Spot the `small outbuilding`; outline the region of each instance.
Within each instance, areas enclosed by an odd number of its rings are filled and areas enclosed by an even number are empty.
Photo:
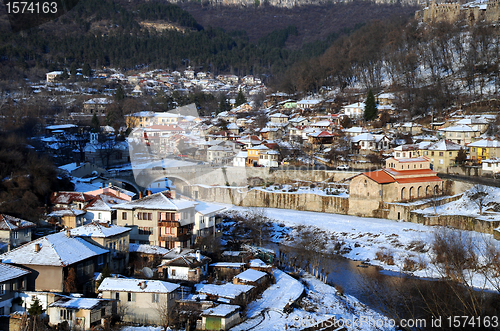
[[[227,330],[233,326],[241,322],[240,307],[236,305],[221,304],[216,307],[205,310],[201,313],[202,321],[200,330]]]

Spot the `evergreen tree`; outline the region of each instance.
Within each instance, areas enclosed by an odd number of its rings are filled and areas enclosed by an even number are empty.
[[[73,62],[70,67],[70,74],[72,78],[76,78],[77,70],[76,62]]]
[[[64,288],[65,292],[72,293],[74,293],[78,291],[77,284],[77,280],[76,273],[74,268],[70,268],[68,274],[67,278],[65,280],[64,284]]]
[[[94,114],[91,121],[91,131],[94,132],[99,132],[100,130],[100,122],[95,112]]]
[[[122,85],[120,84],[119,84],[116,89],[115,95],[115,99],[116,101],[120,101],[124,99],[125,97],[125,93]]]
[[[237,107],[247,102],[247,100],[244,94],[240,88],[239,91],[235,100],[235,106]]]
[[[374,120],[377,116],[377,107],[374,95],[371,89],[370,89],[367,96],[365,103],[364,116],[365,120],[368,121]]]
[[[105,278],[111,277],[111,271],[108,266],[108,264],[106,264],[101,273],[100,279],[97,282],[97,287],[99,287]]]
[[[43,309],[42,306],[39,301],[38,298],[35,297],[35,298],[32,304],[28,310],[28,314],[31,316],[38,316],[42,314],[43,313]]]
[[[222,112],[231,110],[231,107],[229,103],[226,98],[226,95],[222,94],[220,97],[219,104],[219,113]]]
[[[90,77],[92,76],[92,71],[90,65],[87,63],[86,62],[83,66],[82,70],[82,74],[85,76]]]

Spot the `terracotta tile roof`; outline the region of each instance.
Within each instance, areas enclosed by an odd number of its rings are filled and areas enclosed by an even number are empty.
[[[379,171],[367,172],[363,173],[363,175],[364,175],[371,179],[380,184],[383,184],[395,182],[395,179],[383,170],[377,170]]]
[[[77,192],[54,192],[51,196],[49,201],[53,204],[69,204],[75,201],[80,202],[86,202],[90,201],[95,197],[93,196],[88,194]]]

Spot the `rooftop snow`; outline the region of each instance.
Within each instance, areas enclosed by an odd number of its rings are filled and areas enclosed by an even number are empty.
[[[169,252],[171,250],[162,247],[149,245],[142,244],[138,244],[130,243],[129,246],[129,252],[135,252],[139,253],[150,254],[163,255]]]
[[[238,296],[243,293],[247,293],[254,288],[254,286],[248,285],[238,285],[230,283],[227,283],[223,285],[207,284],[195,284],[196,290],[197,292],[211,295],[234,299]]]
[[[131,228],[118,226],[112,224],[108,225],[100,224],[96,222],[90,223],[70,230],[72,236],[77,236],[94,237],[105,238],[110,237],[121,234],[131,231]]]
[[[132,279],[112,278],[105,278],[99,287],[97,291],[107,291],[130,292],[153,293],[169,293],[174,291],[180,287],[180,285],[175,284],[163,281],[155,280]],[[142,282],[145,286],[141,287]]]
[[[0,283],[10,280],[12,280],[30,273],[30,271],[22,269],[18,267],[1,263],[0,264]]]
[[[207,309],[202,312],[201,315],[204,316],[204,315],[209,316],[215,316],[226,317],[233,313],[234,312],[240,309],[240,306],[234,305],[224,304],[220,304],[219,306],[212,308]]]
[[[5,263],[13,263],[23,265],[38,265],[61,266],[68,266],[95,256],[107,253],[108,251],[97,246],[93,245],[81,238],[68,237],[65,231],[49,235],[28,243],[7,253],[0,255],[0,259]],[[35,245],[40,245],[38,253],[35,249]]]
[[[52,303],[47,307],[55,307],[73,309],[92,309],[98,306],[103,302],[107,302],[108,300],[99,299],[95,298],[62,298],[57,301]]]
[[[264,277],[268,274],[265,273],[257,270],[251,269],[247,269],[247,270],[235,276],[235,278],[239,279],[243,281],[251,282],[255,282]]]
[[[116,205],[115,204],[115,209],[124,209],[131,210],[139,208],[146,209],[173,210],[177,211],[180,210],[195,207],[196,203],[192,201],[177,199],[171,199],[166,196],[164,192],[160,192],[146,197],[142,199],[132,201]]]

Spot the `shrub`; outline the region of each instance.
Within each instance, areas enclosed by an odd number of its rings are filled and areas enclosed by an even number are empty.
[[[404,261],[403,271],[413,271],[417,270],[417,263],[412,259],[408,257],[406,257]]]
[[[389,265],[394,265],[394,261],[393,254],[391,251],[384,249],[380,249],[380,250],[376,252],[376,259],[382,261],[380,262],[384,262]]]

